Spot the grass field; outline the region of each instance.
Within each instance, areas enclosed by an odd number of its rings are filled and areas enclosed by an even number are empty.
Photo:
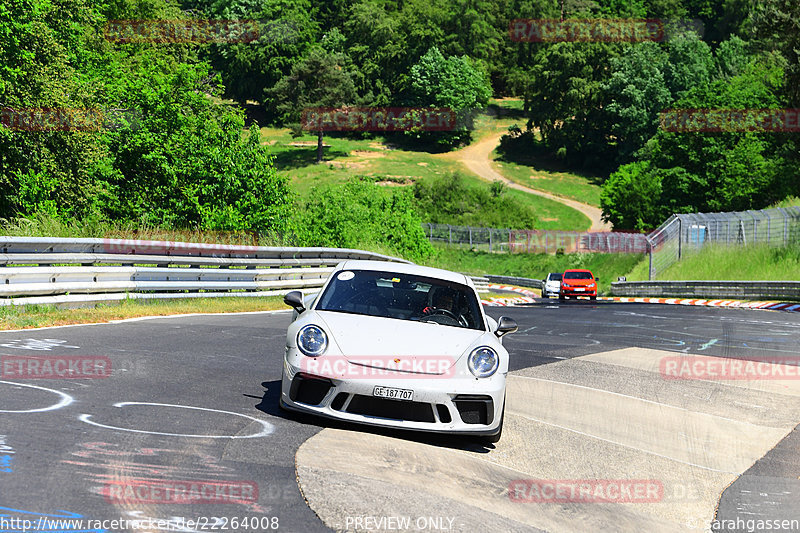
[[[226,313],[277,310],[287,309],[282,296],[261,297],[199,298],[165,301],[160,300],[150,301],[132,299],[112,304],[101,304],[92,308],[62,309],[54,306],[34,305],[0,307],[0,330],[19,329],[87,323],[98,323],[147,316],[162,316],[195,313]]]
[[[656,275],[658,280],[750,280],[754,281],[775,280],[783,280],[800,281],[800,243],[784,248],[780,248],[754,245],[743,247],[707,246],[695,253],[686,254],[683,259]],[[626,278],[631,281],[648,280],[648,263],[646,258],[633,269]]]
[[[576,200],[595,207],[600,207],[600,179],[595,177],[585,177],[573,173],[552,171],[537,168],[533,166],[504,161],[495,156],[495,166],[507,178],[521,185],[531,188],[544,191],[559,196]]]
[[[465,170],[459,162],[456,152],[425,152],[410,144],[394,143],[382,136],[360,139],[329,135],[324,136],[325,161],[316,165],[316,135],[309,135],[293,138],[288,129],[263,127],[261,131],[261,143],[270,147],[278,171],[289,178],[293,188],[301,198],[308,198],[313,187],[341,182],[356,176],[390,177],[382,183],[388,186],[408,186],[419,180],[433,180],[460,170],[469,186],[485,187],[486,183]],[[508,190],[507,194],[521,201],[535,212],[539,221],[536,229],[552,229],[581,231],[589,228],[590,222],[584,215],[558,202],[519,191]],[[492,100],[486,112],[475,118],[474,142],[487,136],[507,131],[508,127],[524,120],[521,114],[522,100]],[[555,185],[556,189],[568,191],[562,195],[579,199],[585,192],[586,198],[581,201],[599,203],[599,194],[589,186],[577,189],[585,180],[565,175],[552,176],[552,181],[559,183],[563,181],[564,185]],[[519,172],[512,168],[511,173]]]

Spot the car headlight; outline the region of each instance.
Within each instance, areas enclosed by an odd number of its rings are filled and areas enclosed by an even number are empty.
[[[469,369],[473,375],[479,378],[485,378],[489,377],[495,373],[499,365],[499,356],[493,349],[487,346],[481,346],[472,351],[468,358],[468,365]]]
[[[588,287],[592,288],[596,286],[597,285],[593,282],[589,284]]]
[[[312,357],[316,357],[323,354],[327,348],[328,342],[327,336],[321,328],[315,325],[307,325],[299,330],[297,337],[297,346],[304,355]]]

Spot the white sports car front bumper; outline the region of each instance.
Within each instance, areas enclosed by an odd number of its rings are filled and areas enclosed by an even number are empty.
[[[488,378],[477,379],[467,370],[448,377],[389,371],[379,378],[339,379],[315,376],[305,373],[300,367],[302,355],[288,348],[284,362],[281,397],[282,406],[289,409],[352,422],[402,429],[483,436],[495,434],[499,431],[504,407],[506,375],[499,372]],[[388,399],[374,396],[375,387],[389,387],[413,391],[413,401]]]

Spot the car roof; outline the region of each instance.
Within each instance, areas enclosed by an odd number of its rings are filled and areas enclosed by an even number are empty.
[[[337,265],[336,270],[369,270],[405,274],[409,274],[441,279],[470,286],[473,286],[472,281],[466,275],[446,270],[412,264],[383,261],[361,260],[348,260]]]
[[[569,272],[587,272],[591,274],[591,271],[586,269],[568,269],[564,271],[564,273]]]

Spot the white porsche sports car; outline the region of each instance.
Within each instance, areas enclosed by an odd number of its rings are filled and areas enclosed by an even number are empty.
[[[517,330],[517,323],[504,316],[497,321],[485,315],[472,280],[464,275],[422,266],[376,261],[347,261],[338,265],[318,294],[303,297],[299,290],[287,294],[284,301],[296,310],[287,332],[280,404],[284,408],[348,421],[388,427],[481,436],[492,442],[499,440],[502,430],[509,356],[502,344],[502,336]]]

